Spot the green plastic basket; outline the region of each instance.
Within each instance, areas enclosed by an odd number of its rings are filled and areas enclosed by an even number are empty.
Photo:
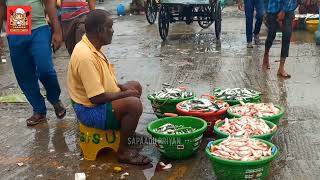
[[[285,110],[285,108],[283,106],[275,105],[276,108],[280,109],[280,112],[277,114],[273,116],[270,116],[258,117],[264,120],[269,121],[275,124],[276,125],[278,125],[280,120],[284,114]],[[238,118],[242,116],[238,114],[236,114],[231,112],[230,108],[237,106],[238,106],[240,105],[235,105],[231,107],[227,110],[227,116],[230,118]]]
[[[148,99],[151,103],[153,110],[155,114],[158,118],[162,118],[165,117],[164,113],[173,113],[177,114],[176,105],[181,102],[187,100],[194,99],[195,95],[193,92],[193,96],[187,98],[175,99],[156,99],[154,98],[150,95],[147,96]]]
[[[196,152],[200,145],[203,135],[203,134],[207,127],[207,122],[199,118],[187,116],[179,116],[177,117],[168,117],[161,119],[153,121],[148,124],[147,131],[151,134],[155,141],[158,149],[162,155],[169,159],[184,159],[189,157]],[[174,125],[183,125],[187,127],[192,127],[198,129],[191,133],[175,135],[165,134],[160,133],[153,131],[166,123],[170,123]]]
[[[240,161],[223,159],[219,157],[210,154],[210,148],[211,144],[216,145],[217,145],[226,139],[220,139],[218,140],[209,142],[206,148],[206,153],[209,158],[210,158],[213,169],[214,172],[217,177],[217,179],[222,180],[243,180],[252,179],[261,180],[266,179],[269,174],[271,165],[271,163],[277,156],[279,152],[276,146],[269,142],[264,140],[259,140],[266,144],[270,147],[272,147],[272,156],[265,158],[261,160],[251,161]]]
[[[218,137],[219,139],[224,138],[226,138],[230,135],[219,130],[219,126],[220,128],[224,123],[224,121],[222,121],[218,123],[214,126],[214,132]],[[272,137],[277,131],[277,127],[275,127],[275,128],[272,132],[261,135],[249,136],[252,138],[262,139],[265,140],[270,141]],[[273,123],[268,121],[265,121],[266,123],[270,128],[271,129],[275,126],[277,126]]]
[[[256,103],[261,102],[261,94],[256,96],[255,96],[251,98],[243,100],[243,102],[248,103]],[[225,100],[217,98],[215,99],[217,100],[221,100],[226,102],[231,106],[235,105],[240,104],[240,101],[238,100]],[[214,97],[216,94],[217,93],[223,90],[220,88],[215,88],[213,94]]]

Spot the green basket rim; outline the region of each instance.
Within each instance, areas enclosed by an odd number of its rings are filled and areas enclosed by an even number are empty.
[[[219,127],[223,125],[224,121],[222,121],[220,122],[215,125],[214,126],[214,133],[216,133],[218,135],[227,137],[231,135],[226,133],[225,133],[219,130]],[[248,137],[254,138],[258,138],[258,139],[262,138],[266,138],[271,136],[272,137],[277,131],[277,129],[273,131],[262,135],[258,135],[250,136]],[[271,128],[272,128],[277,125],[271,122],[266,120],[260,119],[261,120],[265,121],[267,125]],[[241,136],[234,136],[237,137],[243,137]],[[236,118],[233,118],[229,120],[235,119]]]
[[[268,116],[258,117],[258,118],[266,120],[268,120],[281,117],[284,115],[285,109],[283,106],[279,105],[273,105],[281,111],[277,114],[272,116]],[[229,108],[228,107],[227,113],[232,116],[237,118],[241,117],[241,115],[231,112],[230,108],[237,107],[235,106],[239,106],[242,104],[236,104],[238,105],[234,105]]]
[[[153,121],[148,124],[147,129],[148,133],[149,133],[153,136],[160,137],[158,136],[169,138],[173,138],[171,137],[178,138],[176,137],[183,138],[194,137],[194,136],[199,134],[203,134],[204,132],[207,128],[207,122],[200,118],[189,116],[179,116],[175,117],[167,117],[159,119]],[[177,118],[185,118],[194,119],[198,120],[203,123],[203,126],[200,128],[191,133],[185,134],[166,134],[155,132],[151,127],[154,123],[162,121],[168,119],[175,119]]]
[[[192,99],[196,97],[196,94],[194,92],[190,91],[188,91],[192,93],[192,96],[184,98],[178,99],[166,99],[154,98],[149,94],[147,97],[147,99],[151,101],[152,102],[154,101],[162,103],[165,102],[171,102],[176,103],[187,100]]]
[[[222,138],[224,139],[219,139],[214,141],[210,141],[207,146],[205,150],[208,157],[213,161],[228,165],[233,165],[233,166],[237,165],[240,166],[257,165],[264,164],[270,162],[276,158],[276,157],[279,153],[277,146],[276,146],[270,142],[261,139],[253,138],[266,144],[270,147],[274,147],[276,148],[276,152],[269,157],[260,160],[250,161],[240,161],[224,159],[213,155],[210,153],[209,146],[211,146],[211,144],[215,145],[219,144],[223,141],[227,139],[228,138]]]
[[[254,90],[252,90],[258,92],[259,94],[256,95],[252,97],[247,100],[243,100],[243,102],[249,102],[254,101],[262,99],[261,98],[262,93],[258,91]],[[215,99],[217,100],[221,100],[226,102],[230,104],[239,104],[240,102],[240,100],[225,100],[218,98]],[[215,93],[218,91],[222,91],[222,89],[220,88],[215,88],[213,91],[213,96],[215,96]],[[249,89],[251,90],[253,89]]]
[[[240,100],[225,100],[217,98],[215,99],[220,100],[222,100],[230,104],[240,104]],[[249,103],[247,102],[252,102],[258,100],[260,100],[261,96],[260,98],[260,95],[253,97],[247,100],[245,100],[242,102]]]

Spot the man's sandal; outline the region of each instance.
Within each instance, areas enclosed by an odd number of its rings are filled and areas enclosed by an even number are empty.
[[[66,113],[66,109],[60,100],[58,102],[53,105],[55,112],[57,118],[62,119],[65,117]]]
[[[46,115],[35,113],[31,116],[31,117],[26,120],[27,127],[28,126],[33,126],[43,122],[46,122],[47,118],[46,120]]]
[[[281,73],[277,73],[278,76],[284,78],[291,78],[291,75],[290,74],[282,75]]]

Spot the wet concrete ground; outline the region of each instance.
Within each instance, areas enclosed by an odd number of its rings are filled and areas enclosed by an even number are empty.
[[[168,83],[174,86],[185,85],[199,95],[210,91],[215,87],[245,87],[255,89],[263,92],[263,101],[282,105],[286,107],[286,113],[281,122],[278,133],[274,137],[272,142],[280,148],[280,155],[272,165],[272,171],[269,178],[274,180],[295,179],[315,180],[320,178],[320,126],[318,122],[320,115],[320,97],[318,93],[320,89],[320,48],[315,45],[312,34],[305,31],[293,33],[289,57],[286,65],[288,72],[294,75],[290,80],[279,79],[276,75],[278,63],[273,61],[278,59],[280,52],[280,45],[278,40],[271,50],[271,70],[264,72],[260,70],[264,49],[263,45],[250,49],[246,49],[244,19],[226,14],[223,18],[221,44],[216,42],[212,27],[203,31],[196,22],[188,26],[182,23],[170,25],[169,40],[163,43],[158,34],[157,25],[148,25],[144,16],[128,16],[116,18],[114,25],[115,32],[112,44],[103,50],[111,62],[116,65],[117,76],[120,83],[129,80],[139,80],[143,87],[142,101],[145,109],[136,132],[144,136],[149,136],[145,129],[148,123],[156,118],[146,97],[150,93],[161,88],[163,83]],[[54,60],[62,89],[62,99],[68,106],[68,116],[63,120],[57,120],[51,107],[48,112],[49,120],[47,124],[42,124],[32,128],[26,127],[25,120],[31,113],[29,105],[25,104],[0,104],[0,179],[73,179],[76,172],[85,172],[89,179],[119,179],[121,173],[113,173],[113,167],[121,165],[130,175],[126,179],[215,179],[210,162],[204,153],[204,146],[213,138],[205,138],[197,154],[189,159],[181,161],[169,161],[162,158],[153,145],[146,145],[142,147],[142,152],[152,157],[153,161],[152,166],[144,167],[117,164],[113,152],[105,151],[99,154],[97,161],[86,161],[82,159],[78,143],[79,137],[78,125],[68,99],[66,88],[66,69],[69,57],[64,48],[56,53]],[[6,94],[18,89],[10,62],[0,65],[0,94]],[[156,170],[156,164],[160,161],[173,163],[173,168],[167,171]],[[265,27],[262,31],[262,39],[266,38]],[[23,162],[21,167],[15,163]],[[108,7],[106,2],[103,7]]]

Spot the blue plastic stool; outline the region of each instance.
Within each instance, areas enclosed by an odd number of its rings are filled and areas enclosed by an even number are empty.
[[[120,16],[124,16],[125,14],[125,6],[123,4],[119,4],[118,6],[117,4],[117,15]]]

